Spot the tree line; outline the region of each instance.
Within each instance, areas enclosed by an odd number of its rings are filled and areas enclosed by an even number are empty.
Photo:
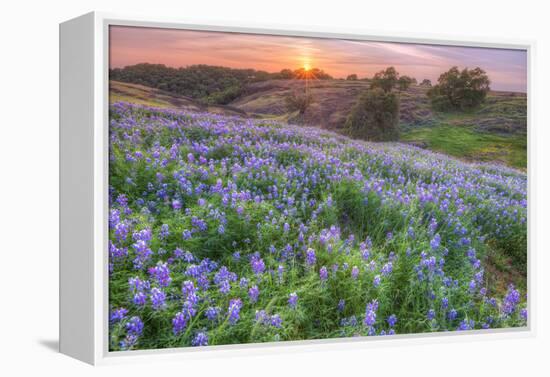
[[[110,69],[109,74],[112,80],[144,85],[200,100],[207,103],[220,104],[225,104],[229,103],[244,93],[247,85],[251,83],[275,79],[316,79],[320,80],[333,79],[330,75],[318,68],[313,68],[307,71],[302,68],[294,70],[284,69],[279,72],[271,73],[265,71],[252,69],[238,69],[218,66],[204,65],[203,64],[177,68],[171,67],[161,64],[140,63],[122,68]]]

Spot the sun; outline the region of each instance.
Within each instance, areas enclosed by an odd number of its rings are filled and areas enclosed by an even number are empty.
[[[311,69],[311,65],[310,67],[309,63],[304,63],[303,66],[304,71],[306,71],[306,72],[310,70]]]

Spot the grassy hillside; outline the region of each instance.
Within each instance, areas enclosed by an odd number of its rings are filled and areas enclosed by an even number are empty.
[[[432,111],[429,100],[426,95],[427,87],[413,86],[401,94],[400,121],[402,132],[402,141],[421,147],[449,154],[470,161],[494,161],[522,169],[526,167],[526,129],[526,95],[518,93],[491,92],[483,106],[473,111],[444,113]],[[231,104],[252,114],[290,122],[316,126],[331,130],[343,132],[346,118],[360,93],[368,89],[369,85],[367,81],[326,80],[310,82],[308,89],[314,99],[314,103],[308,108],[303,116],[286,111],[285,97],[294,92],[304,90],[304,83],[294,80],[271,80],[250,85],[247,94]]]
[[[216,114],[231,115],[247,115],[244,111],[238,109],[230,106],[218,105],[207,105],[189,97],[177,95],[172,93],[138,84],[133,84],[114,81],[110,80],[110,103],[125,102],[141,105],[152,106],[162,108],[175,108],[187,111],[204,112],[208,112]]]
[[[526,108],[526,95],[517,93],[497,92],[490,93],[485,104],[481,108],[467,112],[441,113],[432,111],[426,94],[427,88],[419,86],[413,86],[401,94],[400,117],[403,142],[444,153],[470,161],[493,161],[522,169],[526,168]],[[322,80],[309,81],[307,85],[314,101],[303,115],[288,110],[285,99],[290,94],[304,91],[306,83],[302,80],[267,80],[248,84],[242,95],[227,106],[221,105],[207,105],[191,98],[177,95],[144,86],[111,81],[111,102],[122,101],[158,107],[169,107],[190,111],[206,111],[223,115],[239,115],[313,126],[343,133],[347,115],[361,93],[369,88],[368,81]]]

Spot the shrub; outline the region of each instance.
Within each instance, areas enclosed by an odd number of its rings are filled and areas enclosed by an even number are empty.
[[[432,85],[431,80],[427,79],[423,79],[423,81],[419,84],[422,86],[431,87]]]
[[[404,91],[408,89],[413,82],[413,79],[408,76],[404,76],[406,75],[399,77],[398,82],[398,86],[400,91]]]
[[[397,83],[398,82],[399,74],[394,67],[388,67],[388,68],[377,73],[374,76],[371,83],[371,88],[379,88],[386,92],[391,92]]]
[[[438,84],[432,87],[427,94],[431,101],[434,109],[443,111],[455,109],[464,110],[474,108],[483,103],[490,88],[490,81],[484,70],[478,67],[474,69],[470,70],[466,68],[461,71],[455,66],[448,71],[440,75],[438,80]]]
[[[221,91],[216,92],[206,97],[205,102],[212,104],[228,104],[240,96],[244,92],[243,88],[239,85],[235,85],[227,88]]]
[[[362,95],[352,109],[346,121],[346,127],[352,137],[373,141],[386,141],[397,140],[399,136],[399,98],[396,94],[377,88],[367,91]]]
[[[358,78],[357,74],[351,74],[346,77],[346,80],[350,81],[354,81],[358,80]]]
[[[302,116],[313,101],[313,96],[308,93],[301,94],[294,92],[286,97],[285,99],[287,106],[288,110],[292,112],[295,111],[299,111],[300,116],[301,114]]]

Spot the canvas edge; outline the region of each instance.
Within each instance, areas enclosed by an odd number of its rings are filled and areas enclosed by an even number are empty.
[[[94,335],[97,329],[94,322],[95,318],[93,310],[95,303],[93,298],[96,291],[93,258],[93,251],[95,235],[93,231],[94,211],[94,161],[94,90],[94,15],[89,13],[59,25],[59,154],[59,186],[59,239],[59,352],[91,364],[95,362]]]
[[[260,25],[249,22],[212,21],[192,19],[182,20],[154,17],[142,17],[100,12],[93,12],[94,24],[94,115],[94,196],[96,200],[94,208],[94,259],[93,263],[94,285],[94,316],[93,359],[90,363],[100,365],[172,359],[200,359],[214,357],[244,356],[330,350],[339,351],[351,349],[390,346],[406,346],[422,344],[461,342],[532,337],[536,335],[534,317],[535,299],[535,258],[533,250],[533,225],[534,213],[532,204],[536,195],[533,180],[536,166],[533,159],[534,153],[533,100],[533,57],[536,43],[530,40],[460,37],[446,35],[380,32],[343,28],[264,24]],[[108,161],[108,25],[120,25],[234,32],[283,35],[322,38],[332,38],[411,43],[422,43],[496,48],[525,49],[528,55],[528,226],[528,308],[530,314],[527,327],[519,328],[488,330],[479,330],[463,333],[436,333],[401,335],[384,338],[334,339],[220,346],[200,350],[188,348],[119,352],[108,352],[108,324],[106,320],[108,314],[107,265],[107,203]]]

